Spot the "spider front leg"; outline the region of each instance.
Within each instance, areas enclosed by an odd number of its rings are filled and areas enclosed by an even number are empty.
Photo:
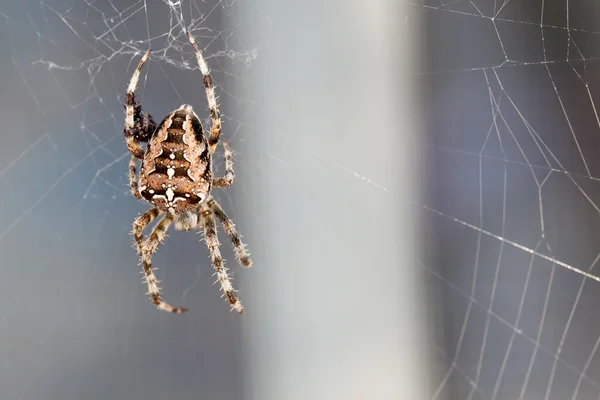
[[[234,176],[233,164],[232,157],[232,153],[227,143],[223,142],[224,151],[225,165],[226,173],[224,177],[218,178],[213,178],[213,187],[217,187],[224,188],[231,186],[233,182]]]
[[[150,136],[157,127],[151,116],[143,111],[141,104],[135,100],[135,92],[139,79],[142,67],[150,55],[150,49],[144,55],[140,61],[130,80],[126,93],[125,111],[126,115],[124,129],[124,133],[129,151],[139,159],[143,158],[144,149],[139,142],[147,142]]]
[[[201,212],[202,223],[204,230],[204,238],[211,255],[212,263],[222,290],[231,307],[231,309],[239,313],[243,313],[243,306],[235,294],[235,291],[232,285],[223,261],[220,251],[215,221],[214,219],[212,210],[205,206],[204,206]]]
[[[135,100],[135,92],[142,67],[150,54],[150,50],[148,50],[143,57],[133,74],[127,89],[125,108],[126,114],[124,132],[128,149],[132,154],[129,166],[129,181],[131,194],[138,199],[142,199],[137,189],[136,168],[136,159],[142,159],[144,154],[144,149],[141,145],[141,143],[147,142],[156,128],[156,124],[150,114],[143,111],[141,104]]]
[[[160,309],[172,313],[183,313],[188,310],[185,308],[176,308],[163,301],[160,295],[160,289],[158,285],[159,282],[154,274],[151,261],[152,254],[155,252],[159,244],[163,241],[166,236],[167,231],[174,218],[172,214],[165,215],[155,227],[152,231],[145,243],[142,243],[143,238],[141,231],[161,212],[153,208],[136,219],[134,223],[134,237],[139,250],[141,244],[141,259],[145,278],[148,288],[148,293],[152,302]]]
[[[212,124],[208,138],[208,142],[211,154],[214,154],[221,132],[221,119],[216,100],[214,86],[210,72],[201,52],[198,47],[193,36],[188,31],[187,33],[188,39],[194,50],[198,65],[203,77],[203,83],[205,90],[209,109],[211,117]]]

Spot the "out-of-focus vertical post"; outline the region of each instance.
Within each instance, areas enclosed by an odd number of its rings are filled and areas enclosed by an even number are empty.
[[[253,99],[260,114],[256,135],[246,142],[248,154],[261,155],[251,197],[245,201],[258,214],[245,217],[246,234],[253,242],[254,269],[245,274],[244,356],[248,398],[259,400],[324,399],[425,399],[431,394],[427,370],[429,357],[425,344],[423,283],[418,278],[416,263],[418,247],[414,207],[416,165],[420,161],[414,151],[414,113],[418,112],[408,74],[409,64],[417,59],[417,39],[404,24],[406,11],[402,2],[382,0],[366,1],[349,0],[288,2],[259,0],[241,6],[248,35],[256,36],[260,51],[248,98]]]

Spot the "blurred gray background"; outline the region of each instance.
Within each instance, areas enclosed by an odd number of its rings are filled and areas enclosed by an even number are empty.
[[[592,1],[497,2],[485,0],[445,2],[341,1],[286,4],[277,1],[89,2],[52,1],[0,2],[0,274],[0,398],[5,399],[366,399],[370,398],[485,399],[597,399],[600,395],[599,283],[563,267],[569,265],[597,276],[600,232],[599,148],[600,44],[599,7]],[[223,137],[235,151],[236,182],[230,190],[214,193],[244,236],[256,264],[250,271],[236,267],[229,243],[222,234],[222,249],[247,312],[243,317],[231,313],[215,287],[207,251],[200,235],[172,231],[153,258],[166,300],[191,309],[184,317],[158,312],[149,303],[130,235],[132,220],[149,207],[127,194],[127,156],[122,134],[124,89],[143,51],[154,49],[140,80],[138,96],[156,121],[184,102],[208,117],[200,75],[182,31],[182,21],[194,33],[212,70],[224,119]],[[224,170],[218,154],[215,168]]]
[[[283,4],[273,1],[243,2],[203,1],[76,2],[60,1],[1,3],[0,10],[1,119],[5,121],[0,149],[0,295],[4,305],[0,314],[0,398],[6,399],[301,399],[426,397],[423,331],[403,327],[403,320],[418,328],[423,319],[421,286],[415,285],[413,211],[409,203],[399,206],[400,188],[410,188],[410,173],[401,179],[396,171],[411,171],[418,157],[398,157],[397,148],[409,149],[410,136],[398,136],[395,129],[415,130],[397,110],[407,109],[408,67],[394,52],[411,53],[407,34],[405,43],[395,40],[406,11],[387,0],[366,5],[358,2]],[[241,317],[230,312],[219,294],[202,235],[172,231],[153,259],[167,302],[191,308],[188,314],[178,317],[157,311],[148,300],[130,235],[133,218],[150,207],[128,195],[126,150],[122,133],[126,84],[145,49],[154,50],[142,74],[137,96],[157,121],[182,103],[191,103],[200,114],[208,117],[202,80],[182,27],[191,29],[211,66],[224,119],[223,138],[232,146],[237,177],[234,188],[214,194],[236,223],[254,258],[254,268],[244,271],[235,264],[229,241],[221,235],[223,252],[247,312]],[[218,154],[214,164],[221,174],[224,166]],[[403,80],[394,75],[399,68],[405,71]]]

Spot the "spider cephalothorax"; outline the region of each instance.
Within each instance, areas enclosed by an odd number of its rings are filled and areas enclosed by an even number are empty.
[[[212,122],[212,126],[207,138],[204,133],[200,120],[190,105],[184,105],[172,112],[157,126],[150,114],[146,113],[135,99],[134,93],[142,67],[150,55],[150,49],[146,52],[132,76],[127,91],[125,108],[126,112],[124,132],[128,148],[132,154],[129,166],[129,176],[131,192],[134,197],[148,201],[153,207],[134,221],[133,234],[138,253],[141,259],[151,300],[160,309],[176,313],[186,312],[186,308],[175,308],[162,300],[151,262],[151,256],[165,237],[168,228],[174,221],[176,230],[203,229],[204,237],[210,252],[213,266],[225,296],[234,311],[243,312],[243,308],[230,282],[219,248],[215,219],[219,221],[232,241],[238,263],[249,268],[252,263],[232,221],[209,193],[214,186],[224,188],[231,185],[234,179],[232,154],[227,144],[223,142],[226,174],[220,178],[213,178],[212,157],[218,144],[221,131],[221,122],[209,70],[192,36],[188,33],[188,38],[194,50],[202,74]],[[161,214],[165,214],[154,228],[148,238],[144,242],[143,229]],[[141,162],[139,177],[136,176],[136,162],[139,158]],[[140,143],[147,143],[145,150]]]

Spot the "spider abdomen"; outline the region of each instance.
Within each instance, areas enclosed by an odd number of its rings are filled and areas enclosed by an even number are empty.
[[[162,121],[150,139],[142,161],[139,179],[139,191],[142,197],[161,210],[174,214],[187,211],[199,207],[206,199],[211,189],[212,181],[212,163],[208,144],[200,121],[190,105],[183,105],[178,109],[172,112]]]

